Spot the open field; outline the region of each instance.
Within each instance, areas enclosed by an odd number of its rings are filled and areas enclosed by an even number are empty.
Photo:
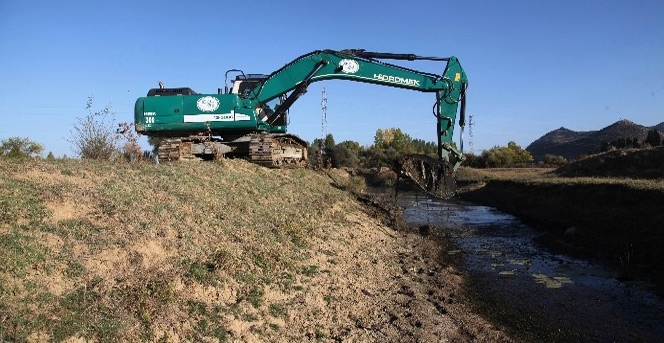
[[[226,160],[221,163],[125,164],[72,160],[0,160],[0,342],[292,342],[380,341],[385,342],[507,342],[511,340],[457,300],[464,280],[446,258],[447,242],[426,237],[400,223],[398,211],[362,201],[343,189],[348,179],[306,170],[270,170],[239,160]]]

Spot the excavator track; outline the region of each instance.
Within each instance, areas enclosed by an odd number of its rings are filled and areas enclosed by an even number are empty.
[[[159,144],[157,153],[160,161],[177,161],[181,159],[189,160],[193,160],[194,156],[187,153],[187,151],[191,152],[190,151],[180,138],[170,138],[162,140]]]
[[[249,149],[249,158],[251,162],[259,164],[263,166],[275,168],[299,167],[303,167],[307,165],[307,143],[295,135],[285,134],[251,134]]]
[[[223,157],[223,155],[219,150],[217,143],[207,137],[191,136],[192,137],[170,138],[163,139],[158,145],[157,154],[160,161],[178,161],[182,160],[187,161],[196,161],[206,159],[208,160]],[[200,146],[197,151],[196,147],[201,144],[204,146],[205,158],[201,157],[200,150]]]
[[[407,155],[400,158],[397,163],[397,167],[399,178],[404,177],[409,179],[425,192],[437,198],[448,199],[453,197],[456,192],[456,176],[454,170],[448,163],[439,161],[426,155]]]
[[[267,167],[274,168],[305,167],[307,163],[307,143],[297,136],[288,134],[278,134],[258,133],[242,137],[240,139],[222,144],[208,139],[201,139],[197,136],[176,138],[168,138],[161,141],[158,147],[158,156],[160,161],[190,161],[207,159],[207,160],[223,158],[224,153],[222,146],[229,148],[225,152],[233,151],[230,157],[238,157],[245,158],[254,163]]]

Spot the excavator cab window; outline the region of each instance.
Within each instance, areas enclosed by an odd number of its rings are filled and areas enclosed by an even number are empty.
[[[233,82],[231,93],[237,94],[240,98],[249,98],[253,89],[268,78],[268,75],[258,74],[249,74],[247,75],[238,75]],[[262,104],[257,108],[255,109],[256,115],[259,120],[266,121],[274,112],[277,107],[282,104],[286,96],[281,96],[266,103]],[[283,115],[270,124],[279,126],[287,124],[287,115]]]
[[[232,93],[237,94],[242,98],[246,98],[250,96],[250,91],[254,88],[268,77],[267,75],[257,74],[249,74],[247,75],[238,75],[233,82]]]

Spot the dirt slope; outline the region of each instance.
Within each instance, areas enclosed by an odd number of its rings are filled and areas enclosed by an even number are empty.
[[[241,161],[159,165],[143,164],[131,165],[76,161],[26,161],[0,160],[0,342],[114,342],[118,341],[175,342],[504,342],[511,341],[457,300],[463,280],[446,261],[445,242],[435,241],[399,224],[398,211],[371,206],[371,200],[359,201],[325,175],[306,170],[270,170]]]
[[[664,179],[664,147],[656,147],[656,148],[625,150],[616,150],[590,156],[573,162],[559,168],[554,172],[558,175],[566,177],[579,177],[583,176],[592,177],[615,177],[639,179]]]

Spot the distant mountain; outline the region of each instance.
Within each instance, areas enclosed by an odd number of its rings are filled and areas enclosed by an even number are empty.
[[[621,120],[598,131],[587,131],[581,132],[573,131],[563,127],[550,132],[541,137],[532,143],[526,148],[537,161],[543,160],[545,155],[550,154],[558,156],[563,156],[569,160],[574,160],[581,156],[598,152],[603,142],[608,141],[625,138],[630,139],[636,138],[641,141],[645,140],[648,131],[654,128],[664,134],[664,122],[652,127],[645,127],[634,123],[628,120]]]

